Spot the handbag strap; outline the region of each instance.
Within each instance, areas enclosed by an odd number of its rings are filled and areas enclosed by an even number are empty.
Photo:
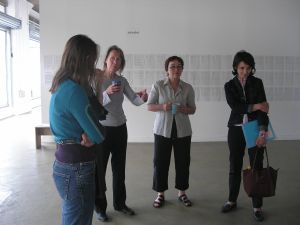
[[[267,149],[266,145],[263,149],[264,153],[266,154],[267,164],[267,168],[269,168],[269,162],[267,150]],[[255,157],[253,162],[252,171],[253,173],[254,169],[254,166],[256,162],[257,152],[261,150],[260,149],[256,149]]]
[[[264,150],[266,155],[267,163],[267,167],[269,167],[269,162],[268,158],[267,147],[265,146]]]

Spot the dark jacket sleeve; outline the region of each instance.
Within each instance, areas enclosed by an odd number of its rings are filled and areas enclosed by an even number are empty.
[[[260,110],[257,110],[256,112],[257,116],[256,117],[258,121],[258,124],[260,128],[260,130],[264,130],[267,131],[268,129],[269,119],[268,114]],[[264,87],[263,83],[261,79],[257,79],[256,85],[257,93],[258,91],[257,98],[257,102],[255,103],[260,103],[265,102],[267,101]]]
[[[234,81],[232,80],[228,82],[224,85],[226,100],[229,106],[234,114],[246,114],[248,111],[248,105],[247,105],[244,97],[243,96],[242,90],[240,90],[236,87],[234,85]]]

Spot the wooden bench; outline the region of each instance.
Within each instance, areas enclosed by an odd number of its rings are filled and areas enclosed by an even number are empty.
[[[35,127],[35,135],[36,145],[36,149],[41,149],[41,136],[44,135],[52,135],[50,128],[51,127],[47,124],[42,124],[44,125],[39,125]]]

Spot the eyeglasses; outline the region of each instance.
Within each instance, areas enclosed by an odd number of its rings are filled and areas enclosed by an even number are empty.
[[[183,69],[182,65],[176,65],[178,66],[174,65],[172,65],[168,67],[170,68],[168,69],[175,70],[175,69],[182,70]]]

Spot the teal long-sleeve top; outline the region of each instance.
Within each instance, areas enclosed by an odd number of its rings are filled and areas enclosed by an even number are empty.
[[[77,143],[80,143],[82,133],[86,133],[92,142],[98,144],[104,140],[103,136],[92,119],[90,115],[91,109],[89,102],[88,97],[85,91],[80,85],[73,81],[68,79],[60,84],[57,90],[52,94],[50,102],[49,113],[50,127],[53,134],[55,138],[56,143],[62,143],[69,140],[74,141]]]

